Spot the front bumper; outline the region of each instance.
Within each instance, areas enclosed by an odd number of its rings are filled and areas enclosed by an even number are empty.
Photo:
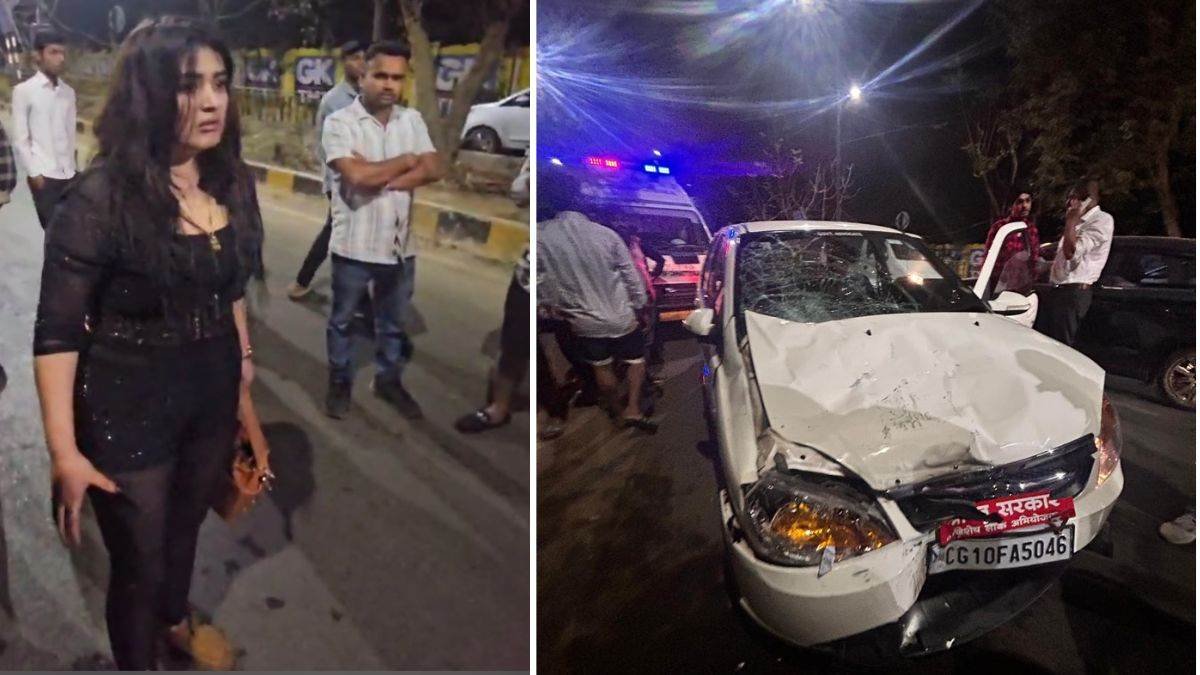
[[[936,533],[921,534],[834,565],[825,576],[818,578],[816,567],[784,567],[759,560],[744,539],[733,537],[734,514],[726,496],[722,495],[721,506],[727,550],[743,610],[765,629],[784,640],[805,647],[829,643],[894,623],[880,635],[894,635],[899,653],[913,655],[946,648],[981,635],[1004,622],[1028,605],[1057,578],[1065,564],[1050,564],[1007,571],[945,573],[927,581],[928,547],[935,541]],[[1078,552],[1092,541],[1100,531],[1123,487],[1123,472],[1120,465],[1100,489],[1091,488],[1075,499],[1076,516],[1067,522],[1075,526],[1074,551]],[[954,601],[951,629],[944,620],[927,621],[931,609],[917,599],[935,597],[945,604],[958,587],[969,592]],[[997,607],[987,598],[999,598]],[[940,620],[946,612],[937,612]]]

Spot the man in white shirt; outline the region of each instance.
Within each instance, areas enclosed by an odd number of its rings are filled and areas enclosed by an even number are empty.
[[[13,123],[13,145],[19,161],[26,172],[40,222],[43,228],[48,226],[54,207],[67,183],[76,173],[76,96],[74,90],[59,78],[66,64],[66,50],[64,39],[56,33],[42,32],[34,38],[34,57],[39,69],[35,75],[14,87],[12,95]]]
[[[400,383],[401,372],[412,348],[402,324],[413,294],[416,258],[409,250],[409,222],[414,188],[440,179],[442,172],[438,156],[419,112],[397,105],[408,72],[409,46],[398,41],[373,44],[366,54],[367,70],[360,83],[360,95],[352,104],[328,116],[321,135],[327,164],[332,170],[332,226],[331,241],[333,304],[327,330],[330,381],[325,412],[338,420],[348,413],[353,376],[351,323],[357,306],[371,284],[377,343],[373,391],[409,419],[421,417],[420,407]]]
[[[1050,272],[1051,289],[1036,320],[1035,329],[1069,346],[1073,346],[1077,331],[1092,301],[1092,286],[1099,278],[1108,258],[1114,231],[1114,218],[1100,209],[1098,185],[1094,180],[1088,183],[1081,182],[1072,187],[1068,194],[1064,233],[1060,241]]]

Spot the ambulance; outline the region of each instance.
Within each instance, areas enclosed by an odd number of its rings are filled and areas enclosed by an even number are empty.
[[[662,274],[656,274],[654,262],[649,262],[657,297],[659,321],[682,321],[695,307],[696,291],[700,273],[711,238],[710,227],[689,195],[676,179],[673,169],[657,151],[641,160],[611,156],[591,155],[573,158],[555,156],[550,159],[551,169],[566,171],[579,181],[583,202],[581,209],[595,221],[609,227],[638,233],[648,255],[661,254],[664,262]]]

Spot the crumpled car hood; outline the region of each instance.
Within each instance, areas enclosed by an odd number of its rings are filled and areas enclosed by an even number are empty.
[[[1082,354],[998,315],[969,313],[883,315],[811,324],[791,322],[746,311],[745,316],[751,355],[769,425],[785,440],[810,447],[859,475],[878,491],[943,475],[1020,460],[1099,430],[1104,371]],[[745,448],[757,453],[760,471],[770,459],[762,449]]]

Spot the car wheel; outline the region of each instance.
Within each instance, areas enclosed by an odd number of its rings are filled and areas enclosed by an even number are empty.
[[[1167,402],[1177,407],[1191,409],[1195,407],[1196,377],[1195,349],[1183,349],[1173,353],[1166,359],[1165,364],[1159,374],[1158,381],[1160,390]]]
[[[481,152],[492,154],[500,153],[502,146],[499,135],[493,129],[483,126],[472,128],[466,135],[467,145]]]

